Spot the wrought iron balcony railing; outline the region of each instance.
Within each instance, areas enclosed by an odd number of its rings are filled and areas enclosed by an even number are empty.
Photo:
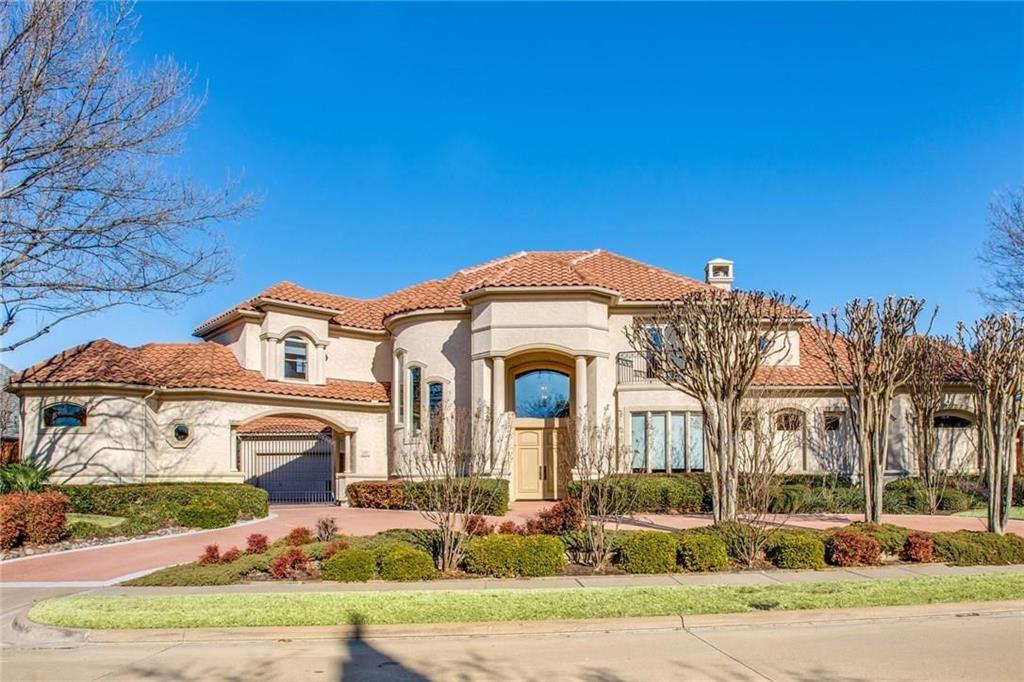
[[[617,353],[617,384],[652,383],[659,381],[651,371],[653,359],[646,353],[634,351]]]

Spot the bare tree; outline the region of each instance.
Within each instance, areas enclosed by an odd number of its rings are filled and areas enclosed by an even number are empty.
[[[203,291],[229,274],[227,253],[221,237],[213,228],[218,222],[240,216],[253,204],[247,195],[233,202],[228,195],[234,183],[219,191],[208,191],[163,169],[160,162],[181,152],[185,129],[195,121],[204,101],[189,94],[193,77],[170,59],[159,60],[146,70],[132,70],[127,51],[134,40],[137,21],[130,3],[95,4],[81,0],[0,3],[0,280],[0,334],[5,340],[0,351],[8,351],[40,337],[65,320],[120,305],[167,307]],[[8,336],[19,321],[29,324],[14,338]]]
[[[466,537],[462,531],[469,517],[482,513],[491,507],[500,493],[495,481],[507,480],[510,458],[512,427],[507,413],[500,415],[492,422],[490,408],[480,404],[475,410],[441,407],[431,413],[428,432],[404,438],[395,444],[395,463],[398,473],[406,480],[409,499],[417,511],[437,529],[437,565],[443,572],[458,568],[464,556]]]
[[[916,334],[918,319],[924,306],[924,301],[908,297],[887,297],[883,303],[857,299],[847,303],[842,313],[834,309],[818,317],[818,325],[812,327],[813,352],[825,362],[847,401],[860,460],[860,474],[865,493],[865,520],[876,523],[881,523],[884,474],[887,457],[894,395],[911,379],[909,357],[910,337]]]
[[[700,403],[706,423],[704,431],[713,491],[713,514],[715,522],[736,520],[737,513],[738,443],[741,431],[741,403],[759,370],[787,352],[790,332],[806,321],[804,306],[796,306],[795,299],[777,293],[701,291],[667,304],[651,317],[637,316],[626,332],[632,347],[646,356],[650,375],[671,387],[693,397]]]
[[[980,293],[983,299],[995,309],[1024,312],[1024,185],[1014,190],[1008,190],[996,195],[989,207],[989,234],[982,251],[981,260],[992,267],[990,287]]]
[[[626,486],[617,485],[614,476],[623,473],[628,465],[628,453],[617,434],[613,418],[607,409],[600,420],[593,420],[586,416],[589,412],[584,408],[579,417],[569,418],[560,439],[564,459],[568,462],[579,493],[579,506],[585,545],[582,559],[597,572],[603,571],[610,562],[612,551],[609,545],[606,525],[610,523],[617,529],[619,517],[630,510],[633,501]]]
[[[951,452],[943,458],[936,421],[940,412],[948,403],[950,374],[960,363],[949,340],[925,336],[913,338],[907,358],[910,372],[906,388],[910,409],[906,415],[910,445],[917,463],[919,476],[927,497],[930,513],[936,513],[942,494],[946,488],[950,474],[956,470]],[[943,445],[955,446],[955,442]]]
[[[1001,535],[1005,532],[1012,500],[1014,468],[1014,447],[1018,431],[1024,418],[1024,319],[1011,314],[988,316],[978,321],[969,329],[962,323],[959,328],[959,341],[965,357],[963,362],[966,378],[973,388],[978,422],[979,446],[988,479],[988,530]]]
[[[807,446],[808,428],[805,411],[792,409],[790,400],[800,396],[793,392],[782,393],[769,388],[756,388],[748,393],[742,408],[742,435],[738,442],[738,516],[746,525],[745,531],[737,536],[736,543],[740,561],[752,567],[763,561],[766,550],[774,535],[786,522],[788,516],[799,511],[798,500],[783,509],[776,506],[780,477],[792,468],[792,457]]]

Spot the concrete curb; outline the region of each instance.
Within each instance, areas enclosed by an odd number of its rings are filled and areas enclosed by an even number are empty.
[[[356,625],[269,627],[147,629],[138,630],[92,630],[47,626],[27,619],[27,609],[14,618],[13,629],[26,644],[65,643],[122,643],[308,640],[332,640],[390,638],[505,636],[548,634],[604,633],[653,630],[704,630],[800,626],[818,626],[827,624],[927,619],[938,617],[1024,616],[1024,600],[1011,601],[954,603],[907,606],[722,614],[581,620],[393,625]]]

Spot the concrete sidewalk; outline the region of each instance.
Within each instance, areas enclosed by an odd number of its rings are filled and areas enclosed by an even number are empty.
[[[274,506],[270,518],[228,528],[79,549],[0,562],[0,583],[30,586],[59,586],[92,587],[108,585],[167,566],[194,561],[208,544],[218,544],[222,550],[235,546],[244,548],[247,535],[261,532],[273,541],[298,526],[314,527],[319,517],[334,518],[341,534],[368,535],[392,528],[431,528],[430,524],[418,513],[413,511],[361,509],[314,505],[301,506]],[[885,515],[883,521],[923,531],[984,530],[984,519],[968,517],[901,515]],[[711,516],[704,514],[671,515],[637,514],[619,521],[621,529],[649,529],[669,531],[711,524]],[[846,525],[860,519],[857,514],[811,514],[779,518],[780,522],[799,527],[822,528]],[[520,522],[549,505],[548,501],[511,504],[509,513],[500,519]],[[1009,531],[1024,536],[1024,521],[1010,521]]]

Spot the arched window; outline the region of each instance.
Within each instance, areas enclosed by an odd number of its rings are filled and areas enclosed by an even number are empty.
[[[956,414],[938,414],[934,419],[934,428],[963,429],[971,428],[974,424],[971,420],[963,416]]]
[[[49,427],[81,427],[86,425],[87,415],[85,408],[78,404],[67,402],[63,402],[50,405],[44,408],[43,415],[44,426]]]
[[[803,415],[796,412],[784,412],[776,415],[775,425],[777,431],[786,431],[790,432],[801,431],[803,427]]]
[[[516,416],[522,418],[554,418],[567,417],[569,413],[569,376],[561,371],[546,369],[539,369],[525,372],[516,376],[514,383]]]
[[[291,379],[306,379],[308,374],[308,343],[299,337],[287,337],[284,342],[284,377]]]

